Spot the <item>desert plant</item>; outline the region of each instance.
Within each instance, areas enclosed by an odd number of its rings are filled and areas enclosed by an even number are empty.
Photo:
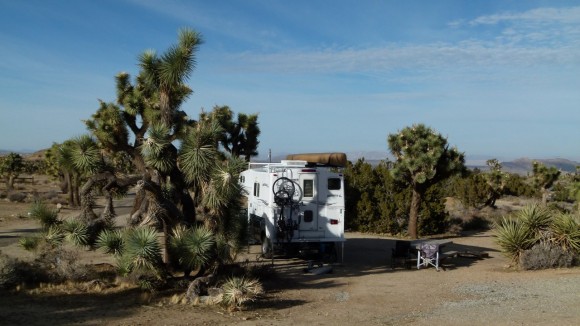
[[[495,239],[501,250],[504,254],[514,262],[518,262],[520,255],[526,250],[532,247],[536,240],[531,230],[521,220],[504,217],[495,225]]]
[[[392,171],[393,178],[411,187],[412,193],[409,214],[408,234],[413,240],[418,238],[418,225],[421,203],[425,198],[425,194],[429,187],[464,170],[464,155],[455,148],[450,148],[445,138],[430,128],[422,124],[416,124],[400,131],[396,134],[389,135],[387,140],[391,153],[396,159]]]
[[[552,211],[544,205],[537,203],[534,204],[528,205],[523,208],[516,213],[515,216],[518,219],[532,232],[534,236],[540,236],[542,232],[547,230],[551,224],[552,216]]]
[[[25,237],[21,237],[18,242],[19,246],[28,251],[32,251],[37,249],[42,238],[39,236],[27,236]]]
[[[259,295],[263,293],[263,285],[256,279],[252,279],[244,277],[234,277],[227,278],[222,287],[223,293],[222,302],[231,310],[241,309],[246,302],[255,300]]]
[[[88,227],[82,222],[78,220],[74,219],[70,219],[64,221],[61,226],[64,234],[65,240],[77,246],[85,246],[89,244],[89,236]]]
[[[562,247],[549,242],[539,242],[529,249],[523,251],[519,258],[519,266],[525,270],[532,270],[572,266],[574,255],[572,252],[564,250]]]
[[[30,210],[30,216],[38,220],[43,228],[47,229],[54,225],[58,224],[60,222],[58,218],[58,212],[54,209],[50,209],[47,205],[40,201],[36,201],[32,206]]]
[[[116,255],[121,255],[123,250],[124,242],[121,231],[117,230],[103,230],[98,236],[95,244],[97,248],[101,249],[106,253]]]
[[[4,254],[0,253],[0,289],[4,289],[9,288],[17,284],[21,281],[20,276],[18,270],[18,261],[15,259]]]
[[[175,259],[174,263],[184,270],[186,276],[188,276],[190,272],[203,266],[210,260],[213,248],[215,244],[215,238],[212,231],[202,226],[194,228],[189,228],[182,225],[178,225],[173,229],[171,238],[169,242],[170,246],[171,256]]]
[[[51,247],[56,247],[60,246],[63,242],[65,238],[65,235],[63,231],[60,227],[56,225],[52,225],[46,230],[45,231],[43,235],[43,239],[47,245],[48,244]]]
[[[151,271],[157,273],[162,265],[161,248],[157,235],[157,231],[153,228],[146,226],[128,230],[126,234],[123,255],[130,263],[130,269],[133,271]]]
[[[551,226],[551,240],[562,248],[567,251],[572,251],[580,255],[580,224],[578,218],[570,214],[560,213],[554,217]]]

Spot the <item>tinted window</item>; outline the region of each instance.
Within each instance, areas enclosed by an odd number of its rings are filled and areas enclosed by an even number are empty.
[[[339,178],[329,178],[328,181],[328,190],[340,190],[341,188],[341,179]]]
[[[313,211],[309,210],[305,210],[307,211],[304,211],[304,222],[309,223],[313,221]]]
[[[259,183],[254,183],[254,195],[255,197],[259,197]]]
[[[313,197],[313,191],[314,193],[313,186],[313,180],[304,180],[303,183],[303,190],[304,192],[303,197]]]

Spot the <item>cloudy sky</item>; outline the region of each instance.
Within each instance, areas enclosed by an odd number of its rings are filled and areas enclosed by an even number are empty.
[[[62,1],[52,0],[0,0],[0,149],[17,151],[42,149],[87,132],[82,122],[98,109],[98,100],[115,101],[114,76],[121,71],[137,74],[137,56],[148,48],[162,53],[176,41],[178,29],[191,27],[203,35],[204,43],[197,54],[197,66],[188,83],[195,92],[182,108],[194,119],[202,109],[209,110],[216,105],[227,105],[235,112],[258,113],[261,131],[259,151],[263,157],[271,150],[273,155],[292,152],[361,151],[388,152],[386,136],[414,123],[424,123],[443,135],[469,158],[494,157],[506,160],[520,157],[580,159],[580,3],[576,1],[442,0],[438,1],[320,0],[171,1],[141,0]]]

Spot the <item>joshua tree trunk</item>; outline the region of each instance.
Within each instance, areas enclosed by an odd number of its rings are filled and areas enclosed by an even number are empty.
[[[413,186],[412,193],[411,204],[410,209],[408,229],[409,236],[413,239],[418,239],[417,225],[418,227],[418,218],[421,202],[422,196],[420,191]]]

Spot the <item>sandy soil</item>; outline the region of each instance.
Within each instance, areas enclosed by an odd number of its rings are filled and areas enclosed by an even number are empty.
[[[22,290],[16,293],[0,293],[0,320],[2,325],[104,325],[220,325],[229,324],[252,325],[526,325],[579,325],[580,319],[580,268],[522,272],[507,268],[509,263],[498,251],[490,231],[458,237],[448,237],[453,243],[446,249],[459,251],[474,250],[489,253],[488,259],[454,258],[445,261],[444,270],[438,272],[433,268],[420,269],[390,268],[389,258],[394,239],[381,236],[347,232],[342,263],[332,265],[332,273],[317,275],[303,272],[308,263],[299,259],[275,259],[271,276],[264,280],[266,294],[243,311],[233,313],[217,307],[183,305],[169,303],[168,297],[160,294],[145,302],[137,289],[119,287],[102,291],[87,291],[81,286],[49,290]],[[39,227],[35,222],[25,217],[29,204],[15,204],[0,200],[0,249],[3,253],[24,258],[29,254],[16,245],[19,236],[35,231]],[[84,261],[94,264],[109,261],[110,257],[86,250],[83,254]],[[255,260],[259,251],[258,246],[252,246],[240,258]],[[122,209],[128,203],[121,201],[116,204]],[[125,218],[121,214],[119,224]]]

